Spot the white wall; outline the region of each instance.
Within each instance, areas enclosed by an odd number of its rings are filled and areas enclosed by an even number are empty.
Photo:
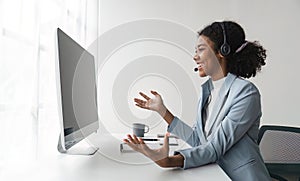
[[[263,111],[262,124],[275,124],[296,126],[300,126],[298,111],[300,99],[300,86],[297,77],[298,69],[300,62],[298,57],[300,34],[298,33],[300,28],[300,1],[296,0],[282,0],[278,1],[266,0],[260,0],[248,1],[244,0],[216,1],[192,0],[125,0],[100,0],[99,36],[106,33],[122,24],[138,20],[147,19],[157,19],[170,21],[185,26],[196,32],[196,31],[213,22],[219,20],[234,20],[241,24],[245,29],[247,39],[251,41],[259,40],[263,46],[267,49],[267,64],[259,74],[255,78],[251,79],[260,89],[262,96]],[[153,53],[149,48],[156,53],[164,50],[167,57],[178,56],[185,59],[184,61],[171,58],[181,65],[196,85],[196,90],[199,91],[198,86],[205,80],[201,80],[192,72],[193,62],[191,57],[184,55],[171,47],[164,47],[166,44],[158,44],[146,42],[134,43],[129,47],[119,48],[107,62],[106,77],[105,74],[105,67],[102,72],[102,85],[106,85],[104,81],[113,82],[118,73],[136,57],[138,51],[140,56],[149,53]],[[183,102],[175,102],[176,96],[181,100],[185,98],[176,89],[163,80],[153,78],[153,87],[163,92],[166,103],[176,115],[181,116]],[[151,113],[136,109],[130,101],[137,93],[137,89],[147,91],[151,88],[146,82],[150,80],[144,80],[137,83],[133,83],[131,90],[122,90],[128,92],[128,103],[132,112],[136,117],[146,118]],[[125,123],[119,124],[119,121],[107,121],[105,116],[101,115],[108,130],[115,131],[120,131],[129,130]],[[108,113],[114,114],[109,104],[102,108]],[[185,117],[189,119],[195,116],[195,109],[191,107],[191,115]],[[165,124],[159,124],[157,131],[160,132],[165,129]],[[194,42],[190,42],[192,48],[188,51],[193,51]],[[187,120],[188,124],[192,124],[193,120]],[[155,123],[147,122],[154,127]],[[115,116],[117,120],[121,117]],[[132,122],[127,120],[128,124]]]

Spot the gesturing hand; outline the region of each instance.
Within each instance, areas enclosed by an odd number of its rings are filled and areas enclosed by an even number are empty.
[[[129,135],[126,136],[129,138],[122,140],[126,143],[134,150],[143,154],[148,157],[152,160],[156,162],[157,164],[161,166],[164,165],[165,167],[165,162],[169,155],[169,133],[166,133],[165,137],[164,138],[164,143],[162,147],[158,149],[151,149],[146,145],[142,139],[143,138],[137,138],[134,134],[133,136]]]
[[[141,92],[139,94],[147,100],[143,100],[136,98],[134,98],[134,102],[137,104],[135,105],[141,108],[150,110],[158,112],[163,118],[167,110],[163,103],[163,101],[160,95],[155,91],[151,91],[151,92],[154,96],[154,98],[151,98],[149,97],[145,94]]]

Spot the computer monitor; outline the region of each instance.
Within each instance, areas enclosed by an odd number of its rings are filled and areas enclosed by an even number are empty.
[[[56,56],[57,54],[56,63],[56,72],[58,103],[58,110],[61,128],[60,138],[58,144],[58,151],[62,153],[77,154],[83,154],[87,155],[94,154],[98,149],[91,146],[86,148],[82,147],[76,149],[76,144],[98,130],[99,126],[97,107],[97,95],[95,63],[94,56],[86,50],[60,29],[57,27],[56,38]]]

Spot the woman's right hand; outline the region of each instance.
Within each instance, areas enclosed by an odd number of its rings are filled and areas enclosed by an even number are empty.
[[[127,139],[123,139],[123,143],[124,142],[134,150],[143,154],[148,157],[152,160],[156,162],[158,165],[162,166],[166,166],[165,159],[167,159],[169,156],[169,139],[170,133],[166,133],[164,139],[164,143],[162,147],[157,149],[152,149],[147,146],[142,138],[139,138],[135,135],[127,135],[128,138]]]
[[[151,91],[151,92],[154,96],[154,98],[151,98],[149,97],[145,94],[141,92],[139,94],[146,100],[137,99],[139,98],[134,98],[134,102],[137,104],[135,105],[141,108],[150,110],[158,112],[163,118],[167,110],[163,103],[163,101],[160,94],[159,94],[155,91]]]

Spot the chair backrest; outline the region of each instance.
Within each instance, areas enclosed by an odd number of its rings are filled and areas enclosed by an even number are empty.
[[[261,126],[258,137],[258,142],[262,156],[266,164],[267,163],[279,163],[300,164],[300,128],[281,126]]]

